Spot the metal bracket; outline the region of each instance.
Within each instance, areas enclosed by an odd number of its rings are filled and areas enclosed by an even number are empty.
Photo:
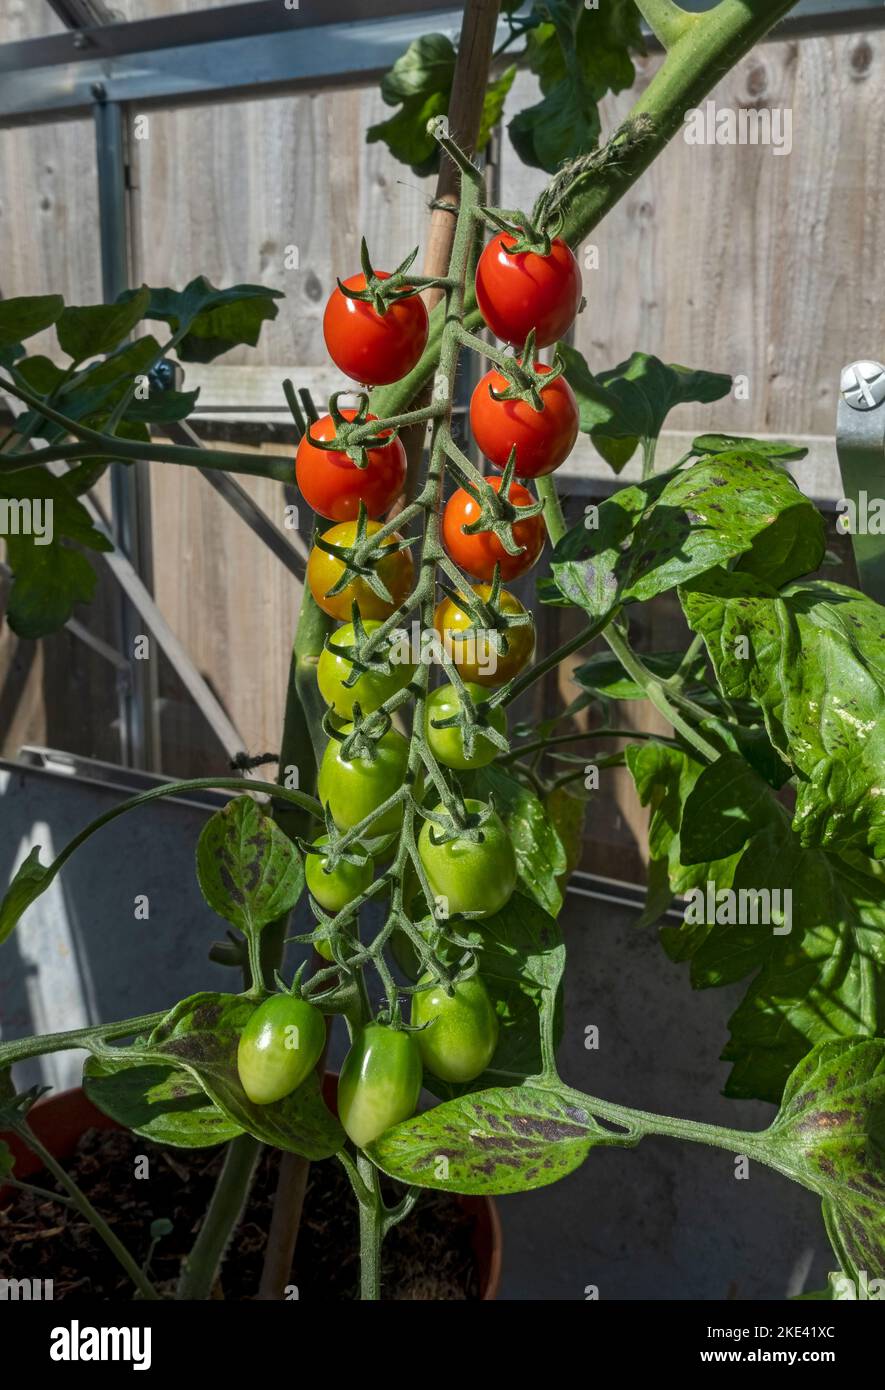
[[[877,602],[885,603],[885,533],[879,530],[885,523],[885,366],[875,361],[856,361],[843,370],[837,414],[836,443],[844,495],[837,505],[839,530],[850,535],[861,589]]]

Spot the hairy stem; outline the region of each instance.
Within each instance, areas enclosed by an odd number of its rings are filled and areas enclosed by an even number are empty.
[[[242,1214],[262,1145],[252,1135],[244,1134],[228,1142],[222,1170],[197,1238],[183,1265],[176,1295],[179,1300],[205,1300],[210,1298],[225,1251]]]
[[[143,1298],[153,1301],[159,1298],[157,1291],[147,1278],[130,1253],[118,1238],[105,1220],[89,1201],[66,1171],[43,1145],[33,1132],[25,1119],[14,1126],[15,1131],[23,1141],[41,1160],[47,1170],[66,1191],[72,1204],[92,1226],[125,1271]]]

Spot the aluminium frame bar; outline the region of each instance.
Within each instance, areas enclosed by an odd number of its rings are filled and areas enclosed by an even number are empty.
[[[103,86],[107,101],[134,103],[143,108],[238,100],[375,80],[386,71],[414,39],[430,31],[444,32],[457,43],[464,7],[428,0],[323,0],[323,22],[318,24],[306,11],[285,9],[280,0],[255,0],[251,3],[185,15],[106,26],[0,46],[0,126],[82,117],[91,111],[96,85]],[[772,30],[769,39],[861,30],[885,25],[885,8],[879,0],[801,0],[797,10]],[[699,0],[690,0],[689,8],[710,8]],[[502,21],[499,40],[509,32]]]

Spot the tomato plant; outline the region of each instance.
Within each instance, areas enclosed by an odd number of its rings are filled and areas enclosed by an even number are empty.
[[[443,515],[442,532],[447,551],[459,568],[475,579],[491,581],[497,565],[504,581],[514,580],[529,571],[537,562],[543,549],[546,531],[542,517],[539,513],[511,522],[512,543],[517,553],[510,553],[494,530],[486,529],[471,532],[466,529],[481,520],[481,500],[462,488],[453,493],[446,504]],[[532,507],[535,500],[526,488],[517,483],[511,483],[504,495],[514,508],[527,509]],[[492,478],[485,480],[496,493],[501,490],[502,478]]]
[[[412,1034],[390,1026],[374,1023],[359,1030],[354,1037],[341,1071],[338,1087],[338,1112],[347,1135],[360,1148],[365,1148],[392,1126],[413,1115],[420,1094],[422,1078],[421,1056]]]
[[[237,1070],[243,1089],[254,1104],[267,1105],[282,1099],[297,1089],[314,1068],[324,1050],[326,1037],[324,1017],[321,1011],[303,999],[280,993],[271,996],[255,1009],[240,1036],[237,1052]]]
[[[415,1035],[424,1066],[437,1077],[450,1082],[471,1082],[486,1069],[494,1056],[499,1031],[496,1015],[484,983],[478,974],[457,983],[451,994],[424,975],[419,982],[419,990],[412,997],[411,1024],[422,1029]]]
[[[377,710],[398,690],[407,684],[414,672],[414,665],[406,663],[391,664],[388,670],[380,673],[369,670],[359,674],[353,684],[347,684],[353,673],[353,661],[344,652],[357,650],[359,637],[353,623],[345,623],[333,632],[319,659],[317,670],[317,682],[323,698],[337,716],[343,719],[352,719],[356,703],[365,714]],[[363,623],[363,633],[372,634],[383,626],[376,619]]]
[[[517,477],[535,478],[547,475],[559,468],[572,451],[578,435],[579,419],[577,400],[565,377],[558,376],[548,385],[540,385],[539,405],[521,398],[496,399],[494,394],[506,392],[510,383],[508,377],[495,368],[482,377],[473,392],[470,405],[470,425],[477,445],[487,459],[502,470],[515,448]],[[538,363],[536,369],[541,377],[552,375],[552,368]]]
[[[395,382],[411,371],[423,353],[428,338],[429,320],[423,301],[416,295],[396,300],[379,310],[375,303],[351,296],[366,293],[371,282],[363,272],[348,278],[332,292],[324,312],[323,331],[328,354],[343,373],[357,382],[369,385],[380,385]],[[374,273],[381,282],[389,278],[388,273],[380,271]]]
[[[414,253],[390,273],[375,271],[363,244],[362,269],[332,292],[323,323],[331,359],[344,374],[380,388],[319,421],[308,393],[283,384],[299,443],[296,470],[303,497],[328,521],[312,547],[291,660],[282,734],[269,753],[235,747],[201,778],[160,783],[108,809],[46,864],[36,846],[23,858],[0,908],[0,942],[108,821],[165,796],[220,790],[232,796],[206,819],[196,847],[196,875],[207,906],[229,928],[210,959],[236,972],[231,990],[205,989],[151,1014],[0,1043],[0,1128],[41,1153],[27,1114],[40,1088],[17,1092],[8,1068],[68,1048],[85,1048],[84,1086],[92,1103],[140,1136],[186,1150],[228,1144],[215,1199],[185,1262],[177,1298],[211,1298],[263,1146],[287,1154],[265,1272],[284,1265],[298,1162],[338,1161],[359,1205],[361,1296],[379,1298],[382,1243],[425,1188],[473,1197],[527,1192],[575,1172],[596,1146],[632,1147],[648,1136],[722,1150],[805,1185],[822,1200],[835,1271],[821,1300],[846,1280],[859,1298],[885,1277],[881,1119],[885,1081],[883,910],[885,717],[881,604],[831,577],[823,519],[787,470],[805,451],[782,441],[703,433],[668,471],[656,467],[656,446],[671,407],[726,398],[732,378],[639,353],[605,370],[562,341],[548,364],[536,352],[568,332],[582,299],[577,251],[714,81],[790,6],[725,1],[699,14],[645,0],[639,8],[668,52],[636,110],[602,148],[563,149],[593,123],[599,79],[614,37],[633,8],[593,18],[590,7],[501,8],[542,85],[542,100],[510,122],[511,136],[534,165],[558,170],[529,213],[489,206],[482,173],[446,133],[445,99],[459,90],[446,34],[411,48],[384,88],[403,107],[377,135],[421,157],[429,141],[461,175],[457,198],[434,208],[455,234],[445,271],[413,274]],[[43,546],[9,528],[9,627],[28,640],[67,626],[95,577],[82,551],[112,548],[88,495],[103,470],[124,460],[246,472],[290,487],[291,457],[174,445],[146,434],[190,413],[196,393],[175,389],[180,365],[253,341],[279,296],[261,285],[217,289],[201,276],[181,291],[143,288],[86,309],[43,294],[0,304],[0,385],[21,408],[0,460],[2,516],[26,502],[52,503],[59,534]],[[746,988],[727,1025],[725,1096],[771,1104],[770,1124],[749,1131],[641,1110],[582,1091],[560,1074],[563,1029],[582,1053],[593,1030],[563,1004],[566,942],[558,917],[581,853],[587,805],[601,805],[609,769],[621,769],[616,804],[648,809],[648,894],[643,918],[694,988]],[[611,496],[582,511],[554,476],[583,429],[613,471]],[[145,1301],[159,1296],[148,1256],[136,1260],[69,1183],[70,1205],[91,1220]],[[351,1036],[333,1112],[317,1074],[329,1021]],[[688,636],[680,650],[648,651],[650,603],[680,610]],[[452,418],[465,353],[494,364],[471,397],[469,442]],[[559,646],[541,624],[537,662],[535,617],[542,601],[563,620]],[[26,349],[30,338],[54,329],[64,364]],[[548,537],[549,567],[517,595],[501,585],[530,576]],[[404,471],[404,440],[428,431],[427,454]],[[261,630],[270,657],[289,656],[289,634]],[[430,328],[420,293],[436,287],[445,299]],[[499,113],[509,78],[496,72],[486,104]],[[473,446],[504,473],[489,483],[475,466]],[[569,933],[568,950],[596,951],[594,932]],[[637,454],[639,480],[623,486],[618,473]],[[291,974],[290,943],[314,953]],[[474,334],[483,320],[509,349]],[[3,1142],[4,1182],[16,1171]]]
[[[484,627],[481,618],[474,617],[467,605],[468,601],[463,595],[457,602],[448,596],[439,602],[434,614],[434,626],[442,644],[451,657],[463,680],[483,686],[500,686],[511,680],[523,670],[533,655],[535,643],[534,623],[519,600],[508,591],[502,590],[498,600],[502,614],[512,619],[525,619],[518,625],[505,628],[500,632]],[[473,586],[472,594],[482,601],[490,599],[493,589],[488,585]]]
[[[308,890],[321,907],[329,912],[337,913],[363,894],[374,880],[374,863],[372,858],[365,850],[360,854],[357,845],[358,857],[339,859],[333,868],[328,854],[308,853],[305,858],[305,877]],[[329,835],[320,835],[313,842],[315,847],[328,846]]]
[[[327,745],[319,768],[317,787],[319,797],[323,805],[328,807],[337,827],[344,830],[357,826],[403,789],[407,772],[409,748],[407,740],[396,729],[389,729],[375,744],[373,756],[345,756],[342,739],[332,738]],[[378,836],[394,832],[401,826],[404,805],[400,800],[372,821],[373,835]],[[353,732],[353,726],[346,724],[340,732],[344,737]]]
[[[546,254],[535,250],[513,251],[520,244],[517,236],[509,232],[497,232],[485,247],[479,259],[476,275],[476,293],[478,305],[486,324],[498,338],[516,347],[522,348],[530,333],[534,333],[537,347],[545,347],[565,336],[577,316],[583,293],[581,272],[574,255],[566,243],[559,237],[553,239]]]
[[[420,860],[432,891],[443,900],[448,912],[470,914],[481,918],[491,916],[505,906],[515,889],[517,878],[517,865],[512,841],[500,816],[488,806],[469,797],[465,802],[467,821],[464,834],[453,833],[450,827],[441,828],[439,822],[427,819],[422,827],[418,842]],[[445,816],[446,808],[440,803],[433,814],[440,817]]]
[[[501,738],[506,734],[507,724],[505,711],[501,706],[489,707],[489,692],[478,684],[467,681],[462,688],[474,705],[484,723],[477,723],[474,733],[472,750],[468,753],[465,743],[464,729],[459,724],[446,726],[446,722],[458,716],[464,707],[461,692],[451,684],[440,686],[428,695],[425,706],[425,732],[429,749],[438,762],[446,767],[461,771],[473,770],[487,765],[494,760],[498,745],[485,735],[484,728],[495,730]]]
[[[400,537],[395,534],[386,537],[379,543],[385,552],[369,565],[370,572],[375,574],[391,596],[387,599],[373,588],[368,577],[357,573],[339,588],[339,583],[345,577],[345,563],[332,551],[324,549],[323,544],[337,549],[351,547],[357,539],[357,521],[347,521],[328,529],[311,549],[307,569],[307,580],[315,602],[328,615],[341,621],[350,619],[355,602],[363,618],[373,620],[386,618],[401,604],[408,594],[413,578],[413,564],[408,549],[397,549]],[[367,537],[372,538],[382,530],[381,522],[369,521],[365,529]]]
[[[360,466],[344,449],[326,449],[317,447],[317,441],[331,442],[336,436],[336,422],[330,414],[309,427],[299,444],[296,456],[296,478],[299,489],[310,507],[320,516],[336,522],[356,521],[362,502],[369,517],[375,519],[383,515],[400,494],[406,475],[406,456],[401,440],[384,436],[390,441],[366,450],[365,462]],[[345,409],[340,412],[343,419],[351,422],[358,418],[356,409]],[[367,413],[365,420],[372,423],[377,418]]]

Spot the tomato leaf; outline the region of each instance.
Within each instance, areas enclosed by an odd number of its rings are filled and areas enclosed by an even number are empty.
[[[196,853],[197,875],[200,887],[209,906],[247,936],[259,933],[263,927],[289,911],[299,899],[304,883],[303,863],[297,849],[285,834],[251,797],[244,795],[233,799],[211,817],[200,834]]]
[[[784,822],[762,831],[749,842],[733,875],[735,894],[763,892],[771,903],[789,904],[789,933],[776,935],[772,926],[716,922],[691,962],[691,981],[694,988],[721,987],[753,974],[746,997],[729,1020],[731,1037],[721,1056],[734,1064],[724,1090],[728,1096],[778,1100],[789,1072],[816,1043],[879,1033],[885,1025],[885,907],[880,882],[839,856],[803,848]]]
[[[487,767],[465,775],[462,779],[469,796],[482,800],[492,797],[513,841],[517,862],[519,878],[525,892],[555,918],[562,906],[562,895],[556,879],[565,872],[567,862],[564,848],[552,820],[538,797],[504,769],[492,764]]]
[[[578,526],[567,532],[554,550],[551,562],[553,578],[562,596],[601,620],[623,605],[652,598],[740,555],[744,567],[773,583],[783,583],[819,565],[824,552],[823,519],[781,466],[751,454],[734,453],[705,459],[684,470],[674,470],[621,490],[598,507],[598,527]]]
[[[124,1127],[159,1144],[190,1148],[206,1147],[229,1141],[243,1132],[241,1126],[233,1122],[210,1100],[194,1076],[178,1067],[105,1058],[88,1057],[83,1071],[83,1089],[90,1100],[102,1111]]]
[[[237,1051],[240,1034],[257,1005],[243,996],[203,993],[182,1000],[146,1039],[122,1049],[95,1041],[88,1044],[90,1051],[105,1065],[115,1066],[128,1064],[179,1067],[194,1077],[209,1098],[235,1127],[249,1132],[264,1143],[316,1160],[332,1156],[344,1143],[344,1132],[323,1102],[318,1074],[313,1071],[296,1091],[279,1102],[257,1106],[248,1099],[240,1083],[237,1068]]]
[[[726,753],[701,771],[682,807],[679,852],[682,865],[710,862],[710,858],[723,859],[735,855],[765,824],[778,824],[781,815],[768,786],[738,753]]]
[[[515,1083],[542,1071],[541,1034],[542,1020],[553,1013],[552,1030],[556,1042],[562,1030],[561,981],[565,963],[565,949],[556,920],[533,901],[517,891],[503,910],[473,926],[461,924],[458,935],[473,942],[479,954],[480,971],[498,1018],[499,1038],[494,1056],[487,1070],[468,1084],[449,1083],[425,1073],[425,1087],[440,1097],[450,1098],[491,1086]]]
[[[58,295],[23,296],[0,300],[0,348],[13,347],[56,322],[64,309],[64,299]]]
[[[747,575],[718,570],[686,587],[680,598],[690,625],[703,635],[721,686],[728,696],[753,698],[761,708],[771,742],[799,779],[793,824],[804,846],[867,848],[876,859],[885,856],[885,797],[881,794],[885,757],[885,608],[850,588],[823,581],[804,581],[779,593]]]
[[[445,34],[431,33],[414,40],[381,81],[381,95],[387,105],[401,107],[394,116],[369,128],[366,135],[367,143],[384,142],[394,157],[409,165],[418,176],[425,176],[436,171],[439,164],[439,145],[427,129],[428,122],[435,117],[444,116],[448,110],[457,54],[451,40]],[[485,94],[477,143],[477,150],[483,150],[502,114],[505,100],[516,74],[516,66],[511,66],[490,83]]]
[[[777,1118],[763,1136],[766,1160],[822,1196],[825,1226],[844,1275],[866,1290],[868,1279],[885,1279],[885,1039],[832,1041],[815,1048],[789,1076]]]
[[[585,690],[603,699],[633,701],[647,698],[645,689],[626,674],[620,660],[606,652],[600,652],[593,655],[571,673],[571,679]],[[651,672],[665,680],[675,675],[683,660],[684,651],[651,654],[642,656],[644,663]],[[702,656],[694,662],[685,690],[692,689],[705,668],[705,661]]]
[[[76,363],[110,352],[125,339],[146,314],[150,296],[149,288],[143,285],[140,289],[128,292],[126,299],[109,305],[69,306],[64,309],[57,321],[56,332],[61,349]]]
[[[264,321],[276,319],[278,310],[273,300],[284,297],[282,292],[259,285],[242,284],[223,289],[217,288],[201,275],[192,281],[181,291],[165,288],[152,288],[143,317],[166,321],[176,334],[182,333],[175,350],[181,361],[209,362],[237,345],[256,346]],[[128,291],[119,297],[119,303],[125,304],[134,292]]]
[[[735,451],[747,451],[785,461],[797,461],[807,457],[808,449],[803,446],[797,446],[787,441],[766,440],[749,437],[714,434],[707,434],[695,438],[692,445],[692,452],[698,455],[729,453]]]
[[[380,1169],[403,1183],[464,1194],[489,1195],[529,1191],[554,1183],[579,1167],[594,1146],[637,1142],[634,1137],[605,1129],[581,1106],[555,1090],[526,1085],[493,1088],[444,1103],[388,1130],[366,1150]]]
[[[511,140],[522,162],[554,173],[563,163],[593,150],[598,144],[601,126],[597,103],[609,92],[619,92],[633,85],[635,72],[629,49],[645,52],[638,12],[631,0],[607,0],[607,4],[590,9],[570,0],[547,0],[533,9],[544,21],[528,33],[524,60],[540,82],[542,101],[518,113],[508,125]]]
[[[566,866],[556,880],[559,891],[564,896],[569,878],[578,867],[582,859],[584,829],[588,803],[586,796],[576,794],[566,786],[553,788],[545,799],[545,809],[565,851]]]
[[[17,870],[0,904],[0,943],[6,940],[14,929],[26,908],[42,894],[54,877],[56,871],[52,865],[44,866],[40,861],[41,846],[32,848]]]
[[[596,375],[591,372],[582,353],[562,342],[557,348],[565,362],[565,374],[578,400],[581,430],[589,435],[595,446],[617,474],[621,470],[640,443],[649,444],[656,440],[670,411],[678,404],[693,401],[711,403],[727,395],[731,387],[731,378],[724,374],[689,369],[675,364],[665,364],[653,355],[636,352],[626,361]]]
[[[75,604],[92,600],[97,576],[84,554],[67,546],[67,539],[104,553],[113,549],[111,542],[93,526],[90,516],[74,494],[70,475],[58,478],[38,467],[0,475],[0,501],[5,501],[11,519],[10,532],[6,537],[8,558],[14,580],[8,601],[7,620],[11,629],[22,638],[38,638],[58,630],[70,618]]]
[[[683,809],[705,766],[679,748],[650,741],[629,746],[625,754],[627,766],[632,776],[642,805],[650,807],[648,835],[649,881],[646,905],[638,926],[643,927],[657,922],[669,906],[674,896],[711,881],[719,888],[729,887],[740,856],[736,854],[686,865],[682,863],[680,839]],[[663,946],[673,961],[685,961],[708,935],[709,926],[684,923],[680,927],[664,926],[660,933]]]

